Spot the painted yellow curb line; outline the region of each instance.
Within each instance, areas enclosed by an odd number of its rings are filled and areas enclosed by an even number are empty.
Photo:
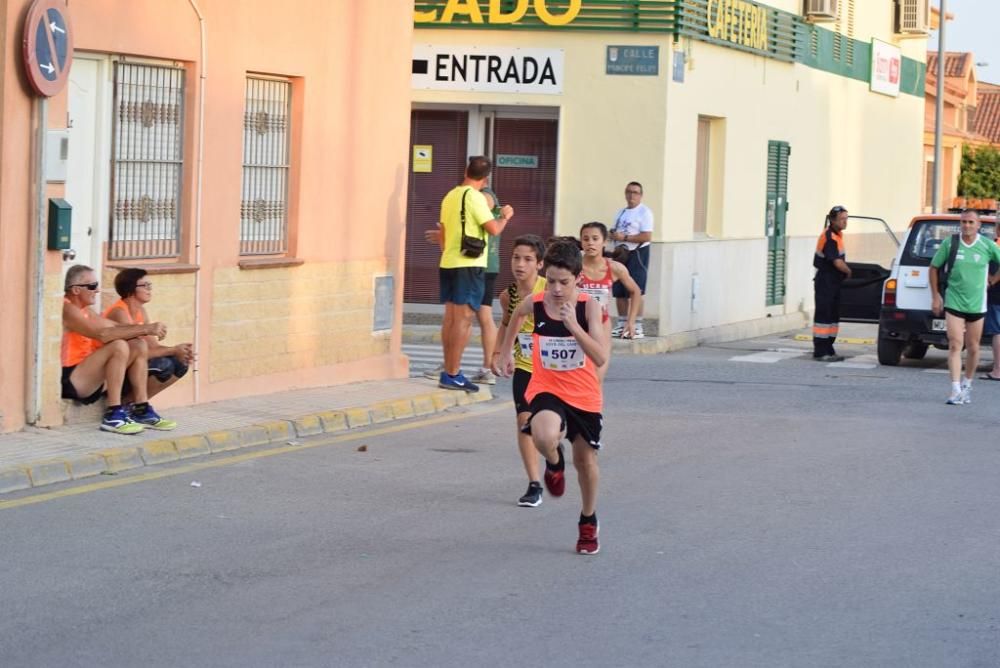
[[[352,407],[201,434],[145,441],[134,446],[112,447],[69,457],[31,462],[0,470],[0,494],[36,488],[47,485],[176,461],[193,457],[251,447],[285,443],[295,439],[356,429],[362,427],[442,412],[454,407],[489,401],[493,398],[492,389],[484,386],[475,394],[442,389],[392,401],[379,401],[367,406]]]
[[[835,340],[837,344],[860,345],[872,345],[876,343],[876,339],[872,338],[861,338],[839,337]],[[799,341],[812,341],[812,336],[805,334],[794,335],[794,340]]]
[[[298,445],[286,445],[270,449],[242,454],[140,474],[119,479],[86,484],[76,487],[0,502],[0,511],[88,493],[220,467],[247,461],[296,452],[351,441],[364,439],[467,419],[471,417],[495,412],[513,407],[513,402],[507,401],[472,413],[463,413],[443,415],[423,419],[405,424],[391,425],[341,435]]]

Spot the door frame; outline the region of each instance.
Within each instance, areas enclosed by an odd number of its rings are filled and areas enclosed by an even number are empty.
[[[553,220],[558,221],[559,192],[561,187],[559,181],[563,139],[560,107],[551,105],[539,106],[469,104],[453,103],[415,102],[411,103],[411,110],[459,111],[468,113],[468,131],[466,144],[467,158],[477,155],[484,155],[494,160],[494,132],[496,119],[533,119],[554,120],[559,122],[557,135],[556,158],[555,193],[553,205]],[[404,302],[404,313],[437,314],[443,313],[444,305]]]
[[[104,246],[107,236],[111,205],[110,172],[111,157],[113,89],[112,59],[108,54],[78,51],[74,51],[73,58],[78,61],[89,61],[97,64],[97,85],[95,110],[94,163],[90,172],[93,208],[90,213],[93,224],[93,231],[91,235],[90,264],[99,278],[104,262]],[[67,100],[67,128],[70,132],[70,141],[69,150],[73,151],[72,130],[68,98]],[[66,260],[63,267],[63,274],[74,263]],[[74,175],[67,173],[67,181]]]
[[[468,157],[484,154],[493,160],[493,130],[496,118],[508,118],[560,120],[560,108],[556,106],[524,106],[500,105],[457,104],[412,102],[411,110],[443,110],[468,112],[469,118],[467,145]],[[558,164],[561,157],[561,135],[557,141],[557,190],[558,188]],[[481,153],[479,147],[483,147],[485,152]]]

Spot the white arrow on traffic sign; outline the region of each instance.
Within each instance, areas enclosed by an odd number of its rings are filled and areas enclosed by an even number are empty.
[[[39,63],[39,67],[42,69],[46,70],[49,74],[51,74],[55,71],[55,67],[51,63],[45,64],[43,64]]]
[[[60,27],[57,23],[53,21],[49,24],[52,31],[55,32],[61,32],[65,34],[66,31]]]

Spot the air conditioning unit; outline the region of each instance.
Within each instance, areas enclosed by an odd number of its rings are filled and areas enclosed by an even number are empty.
[[[907,35],[926,35],[929,30],[929,23],[930,15],[929,0],[896,0],[896,33]]]
[[[815,22],[835,21],[837,18],[838,0],[805,0],[805,15],[808,20]]]

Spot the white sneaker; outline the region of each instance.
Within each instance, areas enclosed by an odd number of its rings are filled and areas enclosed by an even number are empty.
[[[972,404],[971,393],[971,385],[962,388],[961,399],[963,404]]]
[[[958,394],[953,394],[947,399],[946,404],[951,405],[959,405],[963,404],[963,392],[959,392]]]
[[[444,367],[443,363],[432,369],[425,371],[423,374],[424,377],[431,380],[437,380],[440,378],[440,374],[444,371]]]
[[[621,338],[624,331],[624,323],[619,321],[617,325],[612,329],[611,334],[612,338]]]
[[[495,374],[489,369],[482,368],[469,379],[475,383],[491,385],[495,385],[497,381]]]
[[[643,327],[643,325],[641,322],[637,322],[632,336],[633,339],[640,339],[645,338]]]

